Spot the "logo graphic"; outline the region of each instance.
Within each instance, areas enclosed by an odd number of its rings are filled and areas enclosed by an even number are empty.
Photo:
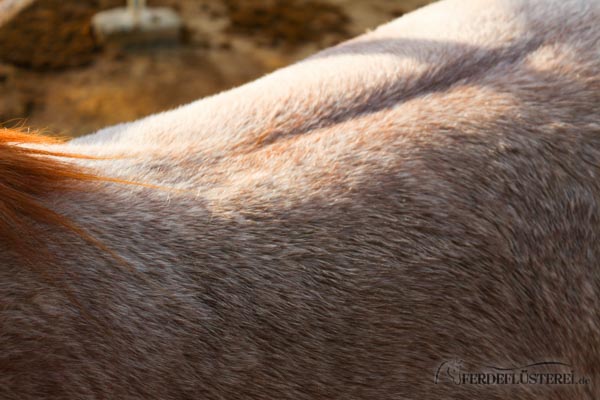
[[[577,375],[572,365],[558,361],[544,361],[512,367],[483,366],[474,370],[466,370],[464,360],[449,360],[441,363],[434,373],[434,384],[476,385],[578,385],[591,383],[589,378]]]

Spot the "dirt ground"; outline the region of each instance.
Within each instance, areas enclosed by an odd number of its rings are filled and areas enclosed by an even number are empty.
[[[125,4],[124,0],[84,0],[66,2],[62,0],[37,0],[10,18],[1,5],[14,0],[0,0],[0,120],[5,126],[25,125],[54,134],[74,136],[92,132],[102,127],[172,108],[244,83],[374,27],[430,2],[426,0],[166,0],[149,1],[149,6],[168,6],[179,12],[186,26],[179,45],[160,45],[126,50],[115,44],[97,42],[89,21],[97,11]]]

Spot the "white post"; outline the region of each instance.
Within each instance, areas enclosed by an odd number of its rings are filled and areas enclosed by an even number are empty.
[[[145,7],[146,0],[127,0],[129,10],[132,15],[134,23],[138,24],[140,20],[140,16],[142,12]]]

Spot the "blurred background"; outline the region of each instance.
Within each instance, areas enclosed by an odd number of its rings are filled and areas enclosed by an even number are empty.
[[[424,5],[433,0],[154,0],[35,0],[0,0],[0,122],[5,126],[29,126],[53,134],[76,136],[92,132],[105,126],[134,119],[171,108],[239,85],[366,31]]]

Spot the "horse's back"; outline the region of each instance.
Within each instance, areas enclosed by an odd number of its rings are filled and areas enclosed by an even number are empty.
[[[237,89],[164,113],[97,133],[59,148],[109,159],[80,161],[103,174],[159,187],[114,184],[47,196],[47,203],[95,239],[91,242],[59,227],[43,226],[52,256],[38,258],[30,269],[12,248],[0,255],[0,330],[0,396],[8,398],[207,398],[350,399],[447,398],[590,399],[599,397],[600,341],[598,311],[600,307],[600,119],[596,107],[600,102],[600,5],[595,1],[445,1],[415,12],[365,35]],[[463,360],[462,372],[518,367],[544,362],[561,362],[589,382],[576,385],[485,385],[451,381],[460,370],[453,360]]]

